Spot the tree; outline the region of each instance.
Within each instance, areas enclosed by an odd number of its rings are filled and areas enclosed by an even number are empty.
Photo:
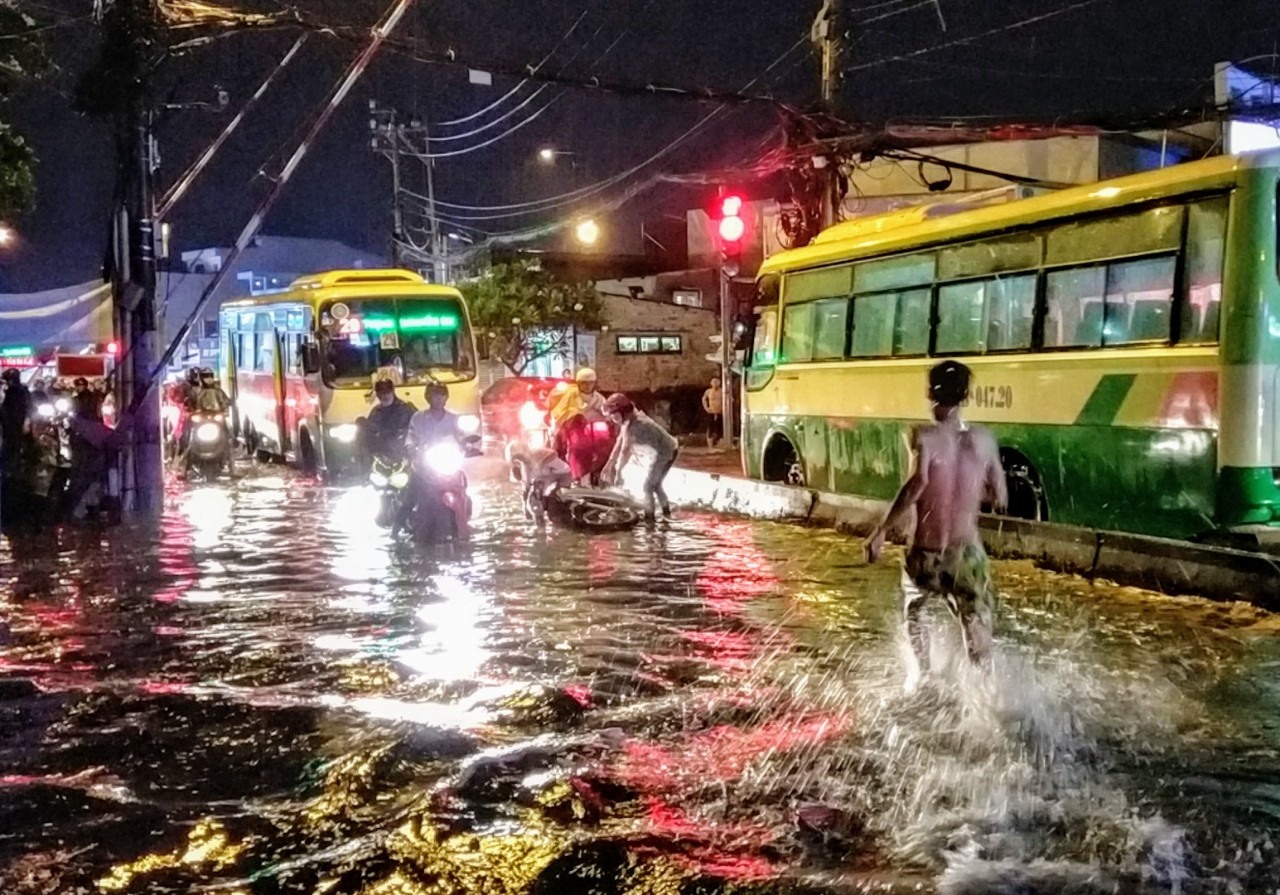
[[[569,353],[574,330],[597,331],[605,325],[603,302],[591,282],[564,280],[543,269],[537,261],[521,260],[489,266],[471,281],[460,286],[468,302],[473,323],[479,339],[488,339],[494,356],[516,375],[521,375],[529,364],[542,357]]]
[[[39,28],[35,21],[17,9],[13,0],[0,0],[0,103],[6,102],[23,81],[42,75],[48,68],[48,59],[43,41],[39,39]],[[0,118],[0,219],[8,218],[30,208],[33,203],[35,190],[34,167],[36,160],[34,153],[23,137],[6,122]]]

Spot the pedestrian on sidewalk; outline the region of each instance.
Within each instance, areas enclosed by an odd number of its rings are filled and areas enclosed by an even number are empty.
[[[710,387],[703,393],[702,400],[703,411],[708,415],[707,434],[707,441],[708,447],[714,448],[721,439],[723,431],[724,393],[720,377],[711,380]]]
[[[960,624],[969,659],[976,665],[989,665],[995,596],[978,523],[981,506],[989,501],[999,512],[1007,505],[1007,488],[996,440],[988,430],[962,420],[960,406],[969,396],[971,372],[964,364],[949,359],[933,367],[929,374],[928,394],[935,423],[916,427],[912,434],[913,470],[882,522],[873,531],[865,544],[868,561],[876,562],[883,548],[887,534],[914,513],[916,521],[903,567],[904,625],[916,661],[908,677],[908,688],[913,688],[928,662],[928,640],[920,612],[930,597],[941,597]]]
[[[643,487],[643,496],[647,506],[646,518],[651,521],[655,519],[655,498],[665,517],[671,514],[670,504],[662,484],[678,456],[679,442],[658,423],[637,408],[625,394],[615,392],[606,403],[608,411],[622,426],[602,475],[603,481],[616,483],[620,481],[623,468],[633,459],[649,464]]]

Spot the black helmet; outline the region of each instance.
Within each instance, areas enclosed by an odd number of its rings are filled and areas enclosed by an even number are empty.
[[[632,400],[624,393],[619,392],[610,396],[606,402],[606,406],[609,412],[613,413],[624,414],[634,410],[635,406]]]
[[[196,367],[191,367],[186,371],[186,375],[185,377],[188,382],[193,384],[199,381],[200,377],[200,369]]]
[[[212,368],[205,367],[200,370],[200,375],[201,379],[211,379],[215,377],[215,374]]]
[[[8,368],[3,371],[2,378],[4,382],[11,385],[20,383],[20,374],[18,370],[14,368]]]

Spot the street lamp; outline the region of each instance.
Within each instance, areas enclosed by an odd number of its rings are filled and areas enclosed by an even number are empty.
[[[575,237],[579,243],[585,246],[593,246],[598,242],[600,235],[600,230],[599,226],[595,220],[590,217],[578,223],[575,229]]]
[[[12,228],[4,224],[0,224],[0,248],[7,247],[15,241],[16,235]]]

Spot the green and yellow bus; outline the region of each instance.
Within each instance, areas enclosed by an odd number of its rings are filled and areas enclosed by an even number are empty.
[[[358,424],[374,406],[373,385],[377,378],[392,379],[400,397],[424,408],[423,386],[434,379],[450,388],[449,408],[459,415],[464,432],[479,433],[481,422],[475,346],[468,310],[461,294],[453,287],[431,284],[412,270],[334,270],[297,279],[286,291],[223,303],[220,318],[221,361],[225,382],[234,401],[236,432],[251,450],[295,462],[299,467],[341,473],[355,459]]]
[[[761,269],[754,338],[743,373],[743,463],[750,476],[887,501],[909,472],[909,428],[927,418],[926,371],[941,357],[961,358],[975,373],[967,417],[991,428],[1001,444],[1014,516],[1089,527],[1181,538],[1252,525],[1280,525],[1280,281],[1277,216],[1280,153],[1216,158],[997,205],[920,207],[840,224],[822,233],[812,245],[773,256]]]

